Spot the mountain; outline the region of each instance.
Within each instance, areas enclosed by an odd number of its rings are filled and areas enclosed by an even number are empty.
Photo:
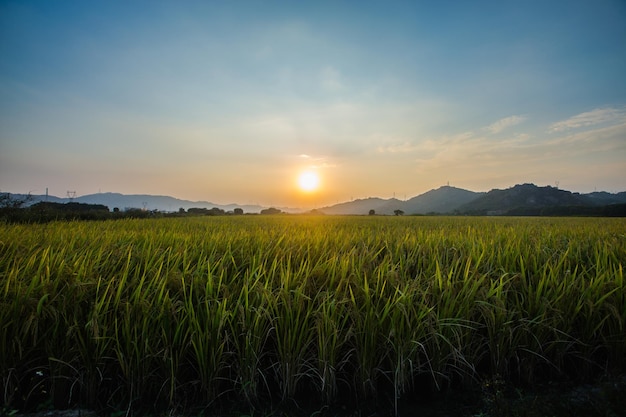
[[[365,199],[360,199],[319,209],[322,212],[326,214],[368,214],[370,210],[374,210],[376,214],[393,215],[395,210],[401,210],[407,214],[446,213],[452,213],[460,206],[469,202],[475,199],[484,193],[478,193],[450,186],[443,186],[437,189],[434,189],[405,201],[402,201],[394,198],[390,199],[371,198]]]
[[[410,214],[443,213],[451,213],[458,209],[459,207],[473,201],[485,193],[474,192],[450,186],[442,186],[442,187],[432,190],[408,200],[404,209],[405,213]]]
[[[192,201],[182,200],[168,196],[141,195],[126,195],[118,193],[98,193],[78,197],[73,200],[77,202],[92,204],[102,204],[107,206],[111,209],[116,207],[122,210],[129,208],[145,208],[148,210],[155,210],[171,212],[178,211],[181,207],[186,210],[191,207],[206,208],[216,207],[219,205],[205,201]]]
[[[611,194],[593,197],[555,188],[550,186],[540,187],[533,184],[519,184],[507,189],[495,189],[459,207],[456,212],[465,214],[484,215],[519,214],[538,214],[542,208],[568,207],[584,207],[596,205],[605,205],[620,201],[618,197],[610,198]]]
[[[626,192],[621,192],[614,194],[602,191],[603,192],[594,192],[587,194],[585,194],[592,203],[596,205],[623,204],[626,203]]]
[[[400,210],[406,213],[406,201],[399,200],[394,198],[387,200],[376,209],[375,210],[376,214],[393,215],[396,210]]]
[[[389,200],[378,198],[369,198],[365,199],[359,199],[322,208],[317,210],[325,214],[337,215],[356,214],[368,214],[372,209],[381,214],[393,214],[391,213],[382,213],[381,209],[385,204],[389,204],[391,200],[394,200],[401,203],[399,200],[393,199]]]
[[[237,208],[243,209],[245,213],[259,213],[264,207],[259,205],[217,204],[206,201],[196,201],[184,200],[168,196],[161,196],[138,194],[128,195],[110,192],[93,194],[72,198],[61,198],[48,195],[32,195],[29,204],[33,204],[40,201],[46,201],[60,203],[75,202],[91,204],[101,204],[106,206],[111,210],[118,207],[121,211],[130,208],[136,208],[166,212],[172,212],[177,211],[181,208],[187,210],[190,208],[205,208],[210,209],[215,207],[227,211],[231,211]],[[298,213],[302,211],[298,209],[282,207],[281,211],[292,213]],[[12,194],[17,198],[25,199],[28,196],[21,194]]]
[[[615,194],[604,192],[596,192],[588,194],[580,194],[548,186],[540,187],[533,184],[519,184],[507,189],[495,189],[485,193],[471,191],[449,186],[443,186],[406,200],[371,198],[338,204],[320,209],[321,212],[328,214],[368,214],[370,210],[374,210],[376,214],[391,215],[398,209],[407,214],[426,214],[430,213],[443,214],[496,215],[508,214],[513,215],[615,215],[624,209],[613,205],[626,205],[626,191]],[[607,210],[598,210],[599,207],[607,207]]]

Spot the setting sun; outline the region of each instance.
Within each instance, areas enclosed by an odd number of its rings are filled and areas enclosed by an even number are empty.
[[[315,172],[311,171],[302,172],[298,178],[298,183],[301,190],[309,192],[314,191],[318,188],[319,184],[319,176]]]

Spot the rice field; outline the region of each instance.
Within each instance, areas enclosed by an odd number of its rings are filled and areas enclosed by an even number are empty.
[[[626,261],[626,219],[530,218],[269,216],[231,216],[54,223],[29,225],[0,224],[0,410],[28,410],[46,402],[60,408],[78,405],[94,409],[138,410],[140,404],[155,404],[155,409],[221,407],[233,402],[259,408],[289,400],[323,405],[383,398],[394,403],[421,390],[444,390],[497,378],[521,385],[561,378],[587,378],[596,374],[626,371],[626,290],[622,268]]]

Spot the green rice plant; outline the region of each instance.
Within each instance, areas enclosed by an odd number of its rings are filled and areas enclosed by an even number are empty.
[[[472,259],[460,257],[450,261],[443,271],[439,260],[435,258],[435,273],[430,293],[436,319],[435,326],[436,337],[432,339],[428,350],[431,354],[431,366],[437,377],[435,381],[438,387],[453,374],[472,377],[475,371],[474,366],[480,359],[482,352],[482,343],[476,341],[475,330],[479,325],[474,320],[477,303],[481,298],[483,287],[487,281],[487,276],[472,273]]]
[[[16,256],[11,253],[12,259],[2,258],[4,265],[2,273],[2,297],[0,301],[0,369],[2,381],[2,404],[11,404],[14,400],[21,375],[18,370],[18,365],[24,358],[24,341],[20,334],[20,330],[23,325],[22,318],[23,305],[20,293],[15,289],[18,285],[19,273],[21,269]],[[10,251],[9,242],[1,241],[0,246],[4,256]]]
[[[363,274],[361,285],[349,287],[352,317],[352,341],[357,370],[355,384],[358,393],[365,396],[374,395],[376,391],[376,382],[379,373],[383,371],[383,365],[386,361],[388,352],[384,348],[386,339],[385,330],[389,328],[391,314],[393,307],[393,300],[386,291],[386,281],[378,277],[371,286],[367,274]]]
[[[219,388],[227,378],[228,328],[228,324],[231,319],[232,312],[229,308],[229,300],[220,296],[224,278],[223,272],[216,276],[209,271],[205,283],[204,288],[198,289],[192,284],[184,291],[184,305],[190,331],[191,358],[192,364],[198,375],[203,399],[213,402],[222,392]]]
[[[395,414],[398,415],[398,400],[413,387],[414,378],[418,375],[425,374],[433,374],[429,354],[425,348],[434,336],[432,307],[423,303],[423,292],[407,281],[402,287],[396,287],[390,313],[389,327],[386,346],[390,363],[389,368],[392,374],[394,391],[394,400]]]
[[[150,398],[155,395],[155,387],[152,385],[157,378],[154,372],[158,369],[156,363],[151,342],[155,339],[150,335],[154,330],[153,323],[151,319],[151,312],[148,306],[144,304],[134,305],[130,303],[122,303],[112,319],[114,340],[113,349],[123,380],[123,384],[120,388],[126,389],[129,396],[129,403],[128,408],[132,409],[134,401],[143,397]]]
[[[274,367],[283,400],[294,396],[301,380],[305,379],[313,380],[312,372],[314,365],[311,360],[314,337],[313,329],[315,306],[313,300],[305,294],[306,276],[296,271],[291,271],[291,262],[288,258],[279,270],[281,286],[274,293],[270,293],[265,302],[272,317],[272,328],[273,344],[276,350]]]
[[[328,404],[335,400],[338,393],[339,375],[343,374],[347,365],[350,361],[353,351],[349,346],[352,333],[349,310],[350,306],[344,299],[337,299],[333,293],[322,290],[317,299],[317,308],[315,316],[316,352],[317,359],[316,370],[317,387],[322,394],[324,403]]]
[[[614,262],[609,268],[613,283],[614,288],[608,291],[611,295],[605,301],[605,307],[608,318],[603,329],[603,340],[606,351],[606,367],[612,366],[616,369],[623,369],[626,364],[626,285],[624,279],[623,267],[621,263],[615,264]]]
[[[540,381],[555,375],[590,376],[603,371],[624,371],[626,303],[622,268],[626,260],[626,224],[623,219],[583,219],[423,217],[239,216],[235,217],[127,220],[96,223],[59,222],[42,225],[0,225],[0,369],[3,406],[27,407],[34,402],[59,397],[59,401],[136,409],[139,403],[161,398],[159,406],[211,404],[233,393],[261,408],[276,386],[281,400],[314,390],[326,404],[337,400],[340,385],[358,398],[370,398],[391,384],[396,402],[412,389],[415,377],[429,375],[435,388],[444,389],[450,380],[489,379],[496,375],[522,382]]]
[[[248,402],[252,404],[257,402],[259,398],[261,385],[267,386],[267,379],[263,365],[267,350],[266,346],[270,330],[270,313],[265,303],[266,297],[270,297],[270,291],[262,280],[265,276],[263,264],[249,270],[244,274],[242,286],[231,318],[229,331],[235,356],[234,363],[235,368],[233,377],[236,387]]]

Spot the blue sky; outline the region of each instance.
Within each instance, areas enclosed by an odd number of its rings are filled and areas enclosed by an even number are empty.
[[[0,191],[46,193],[62,196],[70,189],[80,195],[106,191],[170,195],[184,199],[314,207],[368,196],[407,198],[447,184],[480,192],[530,182],[580,191],[626,191],[626,2],[614,1],[374,2],[68,2],[0,1],[0,184]],[[322,179],[317,192],[306,194],[296,189],[298,172],[313,169]]]

